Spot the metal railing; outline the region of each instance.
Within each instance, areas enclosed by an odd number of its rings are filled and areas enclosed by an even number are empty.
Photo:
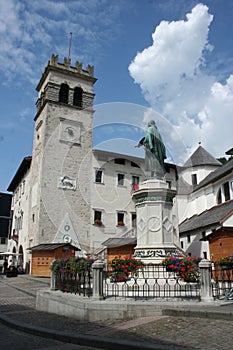
[[[135,300],[142,299],[172,299],[176,298],[183,299],[200,299],[200,284],[196,283],[186,282],[178,278],[175,273],[167,271],[165,267],[161,265],[154,265],[145,265],[142,269],[138,270],[137,276],[132,276],[123,281],[111,279],[111,271],[106,272],[104,280],[104,294],[105,298],[124,298],[122,299],[130,298]]]
[[[60,271],[55,274],[55,282],[54,289],[56,290],[60,290],[66,293],[72,293],[81,295],[89,297],[92,296],[93,291],[92,290],[92,272],[88,270],[87,271],[83,271],[79,273],[65,272]]]
[[[214,264],[212,270],[212,284],[213,296],[217,298],[222,299],[226,298],[227,300],[227,296],[233,287],[233,265],[226,265],[226,266],[218,264]]]

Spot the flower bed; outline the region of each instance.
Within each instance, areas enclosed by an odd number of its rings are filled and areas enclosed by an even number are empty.
[[[198,282],[200,276],[199,271],[198,264],[200,260],[196,258],[190,257],[181,257],[169,256],[162,261],[162,265],[166,267],[167,272],[172,272],[177,275],[177,277],[186,282]]]
[[[123,257],[120,255],[114,258],[110,263],[111,272],[109,276],[112,283],[113,282],[123,282],[128,280],[131,275],[131,277],[139,275],[138,274],[138,270],[143,267],[143,263],[139,260],[136,259],[131,256],[125,256]]]

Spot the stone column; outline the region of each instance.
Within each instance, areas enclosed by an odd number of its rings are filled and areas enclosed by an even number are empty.
[[[96,299],[102,300],[104,298],[103,291],[103,272],[105,265],[106,264],[102,261],[98,260],[95,262],[94,262],[92,266],[93,270],[93,298]]]
[[[211,275],[212,265],[210,261],[205,259],[203,259],[199,264],[200,271],[201,277],[201,288],[200,293],[201,301],[208,302],[210,302],[214,300],[213,295],[211,281]]]
[[[176,255],[180,252],[176,249],[179,244],[179,238],[175,228],[173,217],[173,200],[177,190],[168,188],[168,185],[165,180],[155,179],[152,178],[141,183],[139,189],[131,194],[135,203],[137,218],[137,245],[135,249],[134,257],[141,259],[145,263],[161,263],[162,259],[169,254]]]
[[[50,287],[51,290],[56,290],[56,273],[53,271],[51,271]]]

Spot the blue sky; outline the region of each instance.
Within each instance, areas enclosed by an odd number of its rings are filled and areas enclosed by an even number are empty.
[[[0,0],[0,37],[1,41],[0,60],[0,93],[1,99],[0,122],[0,154],[1,158],[0,191],[5,192],[20,163],[24,157],[31,154],[36,100],[37,96],[35,88],[52,53],[58,54],[61,62],[68,55],[69,33],[73,32],[71,52],[72,64],[77,60],[95,66],[95,76],[99,79],[95,85],[95,98],[97,126],[96,131],[97,149],[102,139],[106,139],[107,128],[100,127],[101,123],[108,123],[113,125],[111,139],[115,133],[134,144],[151,114],[146,111],[147,107],[157,112],[159,126],[166,144],[171,151],[179,144],[179,156],[168,151],[170,158],[177,162],[192,152],[201,140],[204,148],[217,157],[224,156],[225,152],[232,147],[233,73],[233,48],[232,44],[233,30],[233,2],[229,0],[208,0],[201,2],[193,0],[70,0],[65,1],[53,0]],[[120,118],[107,112],[118,105],[128,112]],[[127,138],[124,123],[138,130],[133,137],[129,131]],[[136,108],[143,111],[141,120],[132,118]]]

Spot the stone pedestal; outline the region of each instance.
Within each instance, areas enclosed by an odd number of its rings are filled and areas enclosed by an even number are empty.
[[[168,188],[166,181],[152,178],[141,183],[139,189],[132,194],[135,203],[137,218],[137,245],[135,248],[135,252],[134,256],[141,259],[145,263],[159,263],[169,254],[179,254],[177,247],[179,243],[178,233],[175,229],[173,221],[173,199],[176,193],[176,190]]]

